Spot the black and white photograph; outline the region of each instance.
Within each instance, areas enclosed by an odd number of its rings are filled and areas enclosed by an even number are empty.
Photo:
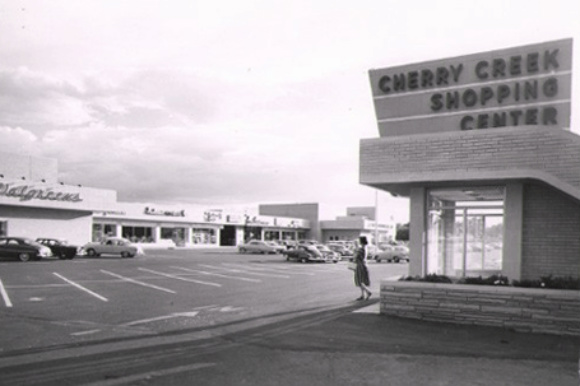
[[[296,386],[513,386],[580,385],[580,59],[580,6],[573,0],[404,1],[254,0],[0,0],[0,386]]]

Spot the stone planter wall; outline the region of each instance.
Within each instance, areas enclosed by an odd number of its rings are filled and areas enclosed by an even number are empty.
[[[381,314],[432,321],[477,325],[496,326],[527,332],[580,336],[580,291],[509,287],[474,285],[444,284],[419,282],[390,281],[381,281],[381,289],[380,310]]]

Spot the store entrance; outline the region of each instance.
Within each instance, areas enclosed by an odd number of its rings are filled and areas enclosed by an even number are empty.
[[[228,225],[224,225],[224,226],[220,233],[220,246],[235,246],[236,244],[236,227],[234,226]]]
[[[427,254],[425,272],[457,277],[474,276],[488,276],[501,273],[503,256],[503,217],[504,213],[503,200],[504,189],[500,187],[485,187],[487,188],[453,189],[443,189],[431,190],[429,194],[429,209],[426,254]]]

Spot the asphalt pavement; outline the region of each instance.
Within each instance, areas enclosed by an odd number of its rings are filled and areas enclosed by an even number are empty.
[[[580,339],[560,336],[520,333],[493,327],[469,326],[420,321],[387,316],[378,314],[377,299],[366,302],[353,302],[343,305],[308,311],[300,315],[252,321],[200,331],[84,347],[82,356],[78,348],[22,353],[12,358],[0,357],[0,384],[11,385],[25,384],[110,386],[115,385],[299,385],[430,385],[491,385],[495,386],[538,385],[570,386],[579,384],[579,357]]]

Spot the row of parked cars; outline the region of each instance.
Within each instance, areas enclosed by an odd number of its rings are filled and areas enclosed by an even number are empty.
[[[87,255],[88,256],[99,256],[104,254],[119,255],[123,257],[129,258],[133,257],[140,252],[138,247],[132,244],[129,240],[119,237],[107,237],[99,242],[91,242],[81,246],[70,245],[66,240],[54,238],[48,238],[42,237],[35,240],[27,237],[0,237],[0,257],[4,258],[15,259],[25,262],[54,256],[60,259],[72,259],[77,256]]]
[[[251,240],[238,246],[238,252],[243,253],[284,254],[288,261],[293,260],[305,263],[308,262],[337,262],[343,259],[354,260],[355,246],[354,242],[330,242],[325,245],[313,240],[301,240],[297,242],[289,241],[282,243],[274,241]],[[368,246],[368,253],[369,259],[379,262],[383,261],[396,263],[409,261],[409,248],[403,245],[395,242],[381,243],[378,247],[374,246]]]

